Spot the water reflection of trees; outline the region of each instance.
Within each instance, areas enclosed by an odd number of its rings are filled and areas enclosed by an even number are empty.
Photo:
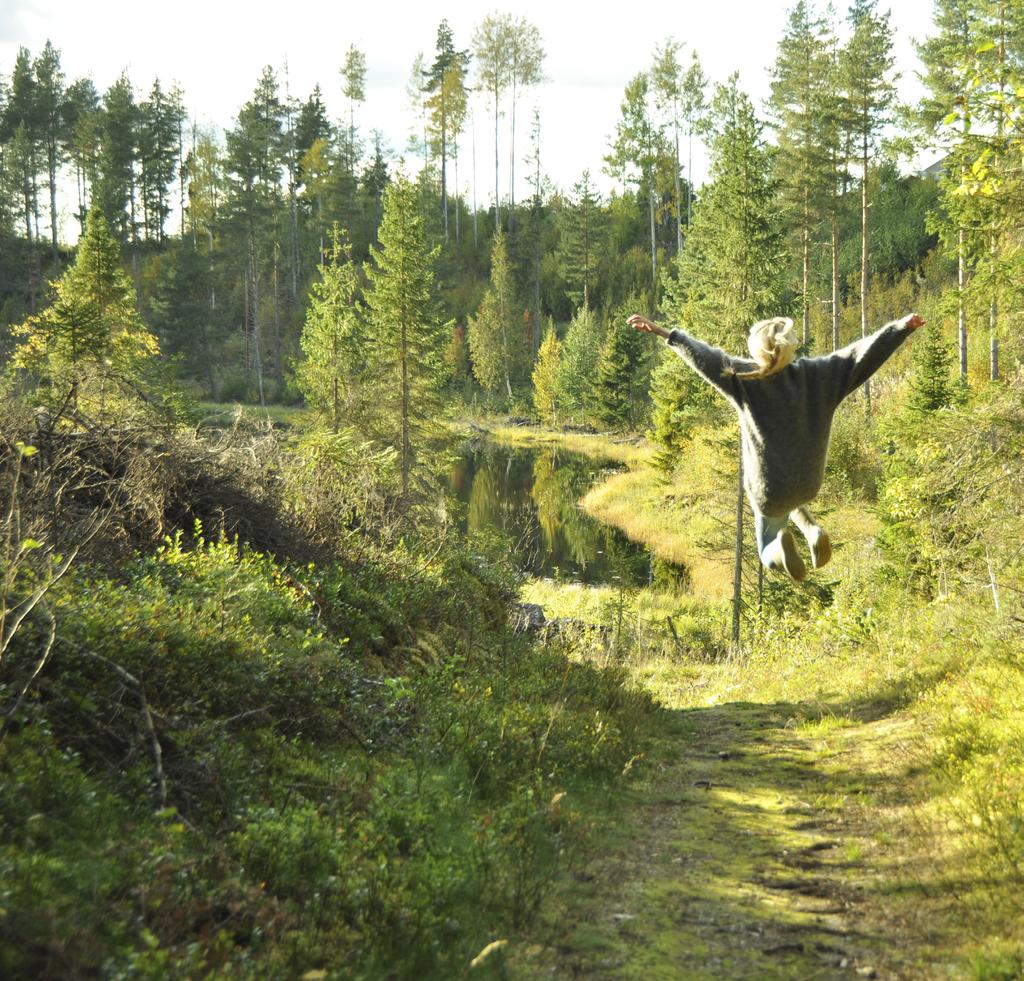
[[[504,528],[501,511],[502,499],[501,490],[496,470],[488,460],[478,461],[470,487],[467,513],[468,529],[472,533],[491,527]]]
[[[525,564],[533,564],[537,557],[537,529],[530,494],[532,478],[529,458],[499,447],[489,446],[473,454],[473,470],[467,502],[467,527],[470,532],[498,529],[508,537],[511,550],[521,557],[531,560]]]
[[[532,495],[536,508],[546,550],[556,558],[564,554],[583,570],[596,558],[602,537],[601,528],[578,507],[578,500],[585,493],[593,479],[590,468],[577,458],[561,456],[554,450],[539,452],[534,460]]]
[[[467,506],[467,525],[470,532],[499,528],[524,566],[536,574],[578,578],[588,582],[604,582],[640,585],[655,581],[678,588],[678,574],[670,565],[652,560],[646,550],[622,537],[618,532],[591,519],[577,504],[593,483],[598,469],[591,460],[558,450],[516,451],[492,445],[478,449],[452,476],[452,485]]]

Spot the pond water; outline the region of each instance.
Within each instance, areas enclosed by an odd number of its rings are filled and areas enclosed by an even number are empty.
[[[462,525],[464,531],[498,530],[508,538],[522,569],[530,575],[583,583],[641,586],[657,583],[658,587],[679,590],[686,587],[686,570],[654,557],[644,546],[632,542],[618,531],[593,519],[577,505],[590,487],[619,466],[613,463],[600,463],[588,457],[553,448],[516,448],[484,442],[465,452],[452,469],[449,478],[450,487],[463,506]]]

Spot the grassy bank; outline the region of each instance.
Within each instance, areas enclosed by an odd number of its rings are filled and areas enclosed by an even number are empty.
[[[648,443],[640,436],[624,436],[613,434],[595,434],[556,430],[537,426],[515,426],[491,419],[484,419],[475,424],[478,431],[486,432],[493,440],[510,446],[523,447],[557,447],[604,461],[609,460],[631,466],[639,466],[649,461],[653,452]]]
[[[501,444],[520,447],[557,447],[601,460],[611,460],[625,465],[628,469],[611,475],[583,496],[579,505],[596,519],[621,530],[628,538],[646,545],[658,558],[686,567],[690,574],[692,594],[714,603],[729,596],[731,588],[731,570],[728,555],[716,555],[701,544],[721,536],[723,525],[714,508],[705,505],[719,495],[717,491],[709,495],[708,487],[717,487],[717,469],[729,465],[721,449],[710,451],[720,436],[716,433],[692,453],[693,467],[686,467],[686,481],[668,481],[653,465],[654,448],[643,438],[569,432],[534,426],[513,426],[486,419],[477,424],[479,430]]]
[[[241,422],[247,425],[262,424],[268,422],[276,426],[292,427],[310,420],[314,417],[314,413],[306,408],[294,406],[270,405],[263,407],[259,405],[223,402],[201,402],[196,405],[195,414],[203,427],[228,428]]]

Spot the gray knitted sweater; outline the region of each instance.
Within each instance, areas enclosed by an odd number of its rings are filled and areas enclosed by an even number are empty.
[[[909,317],[887,324],[875,333],[823,357],[798,359],[776,374],[763,379],[744,379],[724,372],[729,368],[738,373],[756,369],[754,361],[733,357],[694,338],[678,328],[670,332],[666,342],[696,371],[730,401],[739,414],[745,487],[751,504],[765,516],[781,517],[815,498],[822,484],[832,420],[839,403],[872,376],[913,331],[905,325]]]

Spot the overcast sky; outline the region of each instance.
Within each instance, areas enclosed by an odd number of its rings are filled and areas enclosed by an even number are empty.
[[[319,81],[330,113],[337,119],[345,109],[338,72],[350,43],[362,49],[367,59],[367,98],[356,119],[364,134],[379,128],[396,154],[404,150],[408,132],[415,125],[405,90],[416,53],[432,58],[438,22],[447,17],[458,47],[470,48],[473,31],[489,8],[459,0],[444,5],[419,2],[313,2],[298,0],[276,4],[186,0],[160,4],[145,0],[0,0],[0,72],[8,77],[20,44],[36,55],[48,37],[60,51],[67,78],[90,75],[101,92],[126,68],[141,97],[155,78],[182,84],[189,111],[202,123],[230,127],[241,105],[250,97],[263,65],[274,66],[283,87],[286,62],[290,92],[303,100]],[[546,82],[523,99],[517,118],[517,159],[526,157],[533,104],[541,106],[542,166],[556,185],[567,190],[587,168],[604,191],[612,184],[601,172],[602,158],[614,128],[625,82],[648,64],[656,45],[670,35],[698,52],[710,80],[722,81],[734,70],[759,108],[768,93],[768,73],[793,0],[722,0],[669,5],[653,0],[630,0],[619,7],[520,0],[500,8],[535,23],[544,39]],[[891,5],[902,94],[910,98],[919,90],[912,39],[921,40],[931,29],[931,0],[897,0]],[[477,199],[481,206],[493,197],[493,122],[483,101],[475,107]],[[460,158],[459,182],[471,193],[471,144],[467,132]],[[705,161],[698,154],[693,171],[698,185],[704,175]],[[507,185],[507,147],[502,147],[502,183]],[[527,170],[517,161],[517,186]]]

